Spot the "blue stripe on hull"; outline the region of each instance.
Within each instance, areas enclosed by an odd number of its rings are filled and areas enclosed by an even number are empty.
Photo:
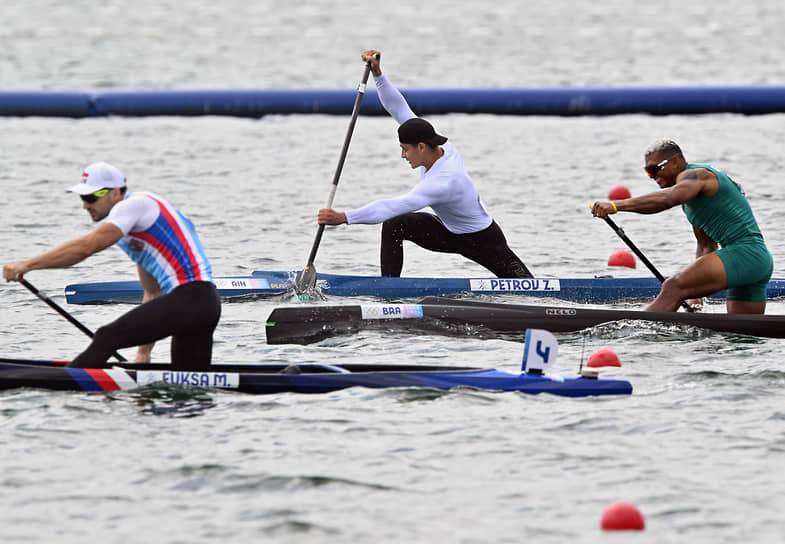
[[[69,374],[82,390],[87,391],[102,391],[104,390],[96,381],[93,377],[91,377],[85,369],[65,367],[62,369]]]

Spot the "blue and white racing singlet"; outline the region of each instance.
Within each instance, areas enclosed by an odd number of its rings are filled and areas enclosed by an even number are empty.
[[[180,285],[195,281],[213,282],[210,263],[191,221],[159,196],[146,192],[136,192],[127,194],[125,199],[115,205],[107,216],[107,220],[119,227],[125,236],[117,243],[128,255],[131,259],[155,277],[162,291],[167,294]]]

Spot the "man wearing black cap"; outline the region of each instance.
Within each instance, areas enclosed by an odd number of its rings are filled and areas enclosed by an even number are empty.
[[[408,240],[430,251],[460,254],[480,264],[499,277],[511,278],[532,277],[531,273],[509,247],[501,229],[483,207],[476,187],[466,171],[462,159],[455,148],[424,119],[416,117],[402,95],[381,73],[378,50],[369,50],[362,54],[363,61],[370,62],[380,101],[384,108],[400,124],[398,131],[402,157],[414,168],[420,168],[420,182],[408,194],[390,199],[376,201],[361,208],[340,213],[327,207],[318,212],[318,223],[327,225],[383,223],[381,247],[381,276],[400,276],[403,264],[403,241]],[[436,214],[416,211],[429,206]]]

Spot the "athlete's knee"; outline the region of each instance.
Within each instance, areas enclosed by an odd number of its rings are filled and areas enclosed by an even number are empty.
[[[404,216],[397,216],[383,222],[382,227],[382,237],[401,238],[406,230],[406,221]]]
[[[686,287],[682,281],[679,273],[666,279],[662,284],[660,294],[669,298],[683,299],[690,295],[687,291]]]

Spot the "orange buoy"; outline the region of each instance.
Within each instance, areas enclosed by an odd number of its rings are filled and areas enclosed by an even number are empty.
[[[636,260],[633,254],[626,250],[618,250],[609,256],[607,264],[610,266],[621,266],[631,268],[636,268]]]
[[[618,185],[611,188],[608,194],[609,200],[618,200],[627,199],[631,197],[631,193],[627,187],[622,185]]]
[[[601,523],[602,530],[643,530],[645,527],[645,521],[643,516],[637,508],[632,504],[625,502],[617,502],[607,507],[602,516]]]
[[[592,353],[588,358],[586,366],[595,368],[608,366],[621,367],[620,359],[614,351],[606,348],[602,348]]]

